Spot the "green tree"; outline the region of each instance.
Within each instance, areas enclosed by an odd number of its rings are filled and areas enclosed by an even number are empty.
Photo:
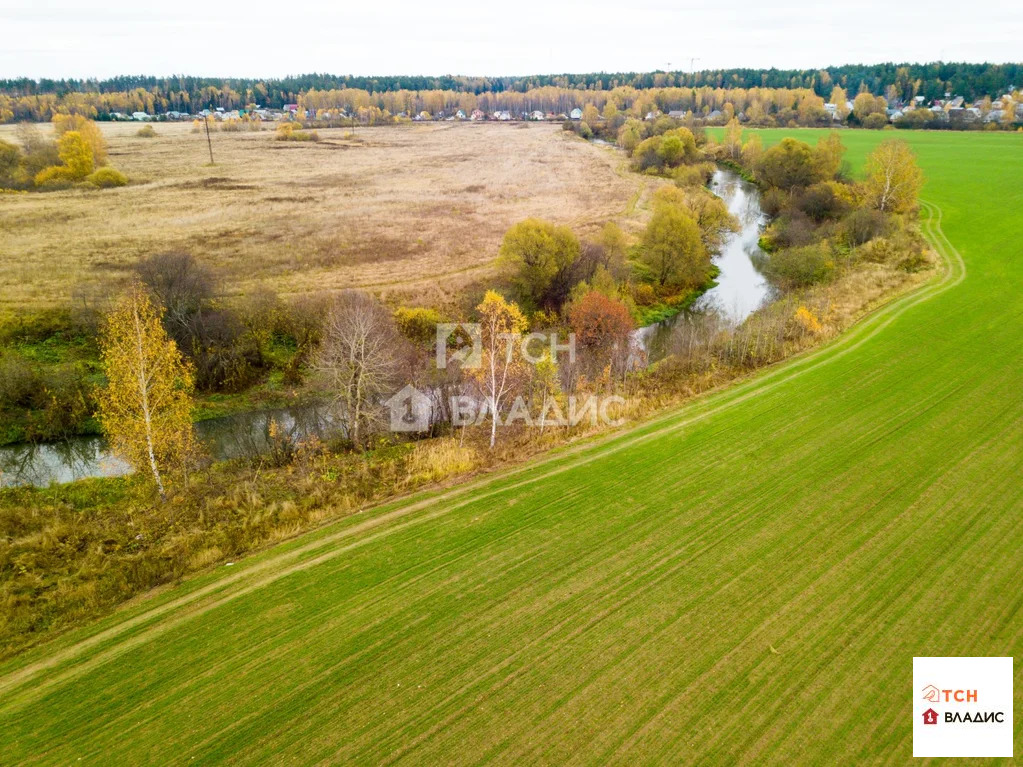
[[[790,190],[794,187],[807,187],[816,180],[816,175],[813,151],[807,144],[792,138],[785,138],[776,145],[763,152],[756,171],[758,177],[766,184],[786,190]]]
[[[627,152],[631,154],[640,142],[641,138],[642,125],[636,119],[629,119],[619,130],[617,138],[618,145]]]
[[[626,235],[617,223],[610,221],[604,225],[598,238],[598,243],[603,251],[602,264],[613,278],[621,280],[626,277],[627,268],[625,262],[628,243]]]
[[[813,151],[815,174],[818,179],[825,180],[834,179],[840,170],[844,153],[846,149],[842,143],[838,131],[833,130],[823,137],[819,139]]]
[[[707,278],[710,261],[702,241],[698,224],[684,209],[678,206],[664,204],[657,207],[645,230],[642,240],[642,261],[651,271],[657,284],[663,288],[691,289],[703,283]]]
[[[542,219],[529,218],[514,225],[506,232],[500,250],[500,257],[503,264],[512,270],[514,279],[523,299],[540,308],[556,309],[567,294],[569,286],[565,283],[568,272],[580,255],[580,244],[578,239],[568,227],[555,225]]]
[[[21,152],[17,145],[8,142],[0,139],[0,188],[10,186],[14,184],[14,180],[21,162]]]

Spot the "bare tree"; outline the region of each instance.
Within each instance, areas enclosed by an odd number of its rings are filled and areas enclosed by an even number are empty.
[[[190,325],[197,313],[216,296],[217,288],[215,277],[210,269],[198,261],[189,253],[181,251],[171,251],[152,255],[140,261],[136,268],[141,280],[165,308],[164,321],[168,331],[182,347],[188,347],[182,342],[187,340]]]
[[[392,392],[400,365],[401,341],[389,312],[364,293],[346,290],[338,297],[325,322],[321,347],[314,363],[314,367],[336,408],[347,436],[357,445],[361,445],[381,416],[380,397]]]

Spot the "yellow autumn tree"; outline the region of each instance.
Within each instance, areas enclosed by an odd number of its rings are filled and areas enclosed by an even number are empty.
[[[816,315],[805,306],[800,305],[794,314],[794,318],[803,332],[815,335],[822,332],[823,327]]]
[[[140,282],[135,281],[122,296],[106,320],[101,337],[102,358],[108,383],[99,395],[99,420],[113,451],[139,471],[150,473],[161,498],[166,498],[164,474],[183,467],[195,447],[191,416],[193,383],[192,373],[175,344],[167,335],[161,323],[161,312]]]
[[[840,120],[845,120],[850,110],[847,104],[848,98],[846,90],[839,86],[835,86],[831,92],[830,101],[835,106],[837,115]]]
[[[92,154],[94,167],[104,166],[108,161],[107,146],[106,141],[98,125],[93,121],[81,115],[75,114],[58,114],[53,117],[54,129],[58,139],[70,132],[77,132],[88,146]]]
[[[738,120],[734,117],[725,125],[724,143],[728,151],[730,159],[737,160],[741,157],[742,145],[742,138],[743,130]]]
[[[55,181],[78,181],[84,179],[92,173],[95,167],[93,154],[87,142],[81,134],[76,131],[71,131],[62,135],[58,143],[58,156],[63,164],[45,168],[36,175],[34,181],[37,186],[42,186]]]
[[[867,159],[865,188],[875,207],[882,212],[907,212],[915,208],[919,192],[923,182],[923,176],[913,152],[904,140],[889,140],[880,143]]]
[[[481,365],[472,372],[488,409],[491,421],[490,446],[492,450],[496,443],[496,429],[502,407],[510,396],[521,386],[525,372],[523,361],[517,358],[517,341],[526,328],[528,323],[517,305],[508,301],[496,291],[486,291],[483,301],[476,308],[480,318]]]

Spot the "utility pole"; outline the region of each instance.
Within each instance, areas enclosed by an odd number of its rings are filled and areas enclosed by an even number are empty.
[[[212,144],[210,135],[209,124],[209,119],[210,115],[204,115],[203,117],[208,145],[209,152],[210,158],[210,166],[215,164],[213,155]]]

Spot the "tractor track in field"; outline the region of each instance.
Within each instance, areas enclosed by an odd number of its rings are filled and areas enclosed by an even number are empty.
[[[0,678],[0,712],[9,713],[44,695],[49,689],[71,680],[188,621],[290,575],[321,564],[378,539],[451,513],[464,506],[556,476],[614,453],[685,428],[767,392],[850,353],[880,333],[906,311],[961,284],[967,275],[963,258],[941,229],[942,209],[931,202],[920,201],[928,216],[921,228],[946,266],[941,277],[874,310],[837,339],[784,361],[745,380],[728,385],[670,413],[634,425],[625,432],[616,432],[497,474],[491,474],[443,492],[402,505],[259,562],[122,621],[60,649]],[[39,674],[72,662],[94,648],[101,648],[93,655],[25,689]],[[375,508],[387,509],[402,501],[391,500]],[[538,472],[548,465],[569,459],[566,463]],[[508,485],[503,482],[524,474],[528,475]],[[138,628],[121,642],[115,641]],[[335,546],[355,536],[355,541]],[[425,514],[410,516],[425,509]],[[372,513],[372,507],[360,513]]]

